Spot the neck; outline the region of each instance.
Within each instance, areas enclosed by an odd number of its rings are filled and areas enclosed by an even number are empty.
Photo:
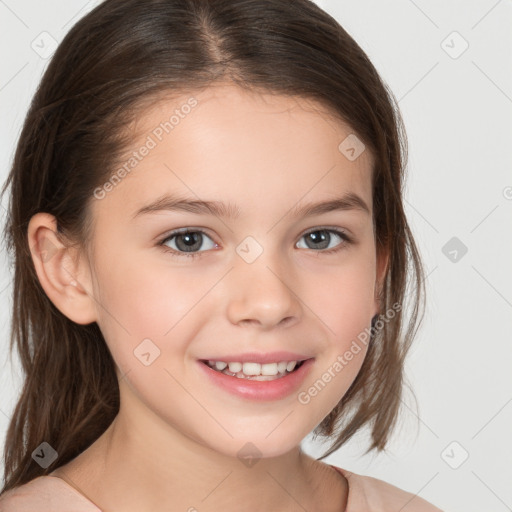
[[[183,435],[179,429],[173,428],[156,415],[144,413],[131,403],[129,409],[132,413],[126,414],[126,401],[121,400],[122,407],[113,422],[100,438],[75,459],[55,472],[57,476],[61,475],[91,501],[104,511],[121,510],[125,512],[151,510],[157,511],[172,510],[244,510],[253,512],[275,509],[283,511],[303,509],[339,512],[348,492],[344,478],[327,465],[317,461],[304,453],[299,446],[288,452],[276,457],[256,458],[232,457],[218,452],[192,438]],[[318,506],[325,499],[323,507]]]

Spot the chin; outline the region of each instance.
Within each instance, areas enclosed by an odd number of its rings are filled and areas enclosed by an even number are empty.
[[[268,432],[256,431],[251,435],[250,431],[246,429],[245,434],[226,439],[226,436],[220,436],[213,440],[205,440],[205,444],[215,451],[226,456],[239,459],[244,464],[249,467],[255,464],[259,459],[277,457],[281,456],[300,446],[301,438],[294,439],[291,435],[284,431],[279,435],[273,433],[268,436]]]

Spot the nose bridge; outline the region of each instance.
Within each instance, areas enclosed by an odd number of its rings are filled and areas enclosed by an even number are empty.
[[[267,327],[275,326],[284,321],[289,322],[293,319],[298,319],[300,312],[300,304],[294,292],[288,265],[285,259],[285,255],[279,252],[278,248],[262,245],[254,237],[248,236],[236,248],[237,255],[235,259],[235,265],[231,277],[230,297],[228,307],[228,315],[233,323],[248,322],[254,322]]]

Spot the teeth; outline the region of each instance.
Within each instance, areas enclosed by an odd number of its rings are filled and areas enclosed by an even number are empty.
[[[229,366],[229,371],[233,373],[237,373],[242,370],[242,363],[236,362],[231,362],[227,365]]]
[[[297,363],[296,361],[292,361],[287,364],[286,369],[289,372],[291,372],[295,367]]]
[[[245,375],[260,375],[261,373],[261,364],[257,363],[253,363],[252,362],[248,363],[243,363],[243,368],[242,370]]]
[[[208,365],[214,369],[228,375],[234,375],[240,378],[249,377],[262,377],[257,380],[272,380],[271,377],[282,376],[287,372],[292,372],[298,364],[297,360],[288,362],[284,361],[278,362],[259,364],[261,363],[247,362],[243,363],[239,362],[231,362],[227,363],[223,361],[217,361],[209,360]]]
[[[266,364],[262,364],[261,367],[261,375],[272,376],[277,375],[278,371],[278,363],[270,363]]]

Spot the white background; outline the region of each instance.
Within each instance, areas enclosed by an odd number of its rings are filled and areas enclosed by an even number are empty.
[[[405,208],[426,266],[427,308],[425,319],[407,362],[407,377],[418,400],[419,411],[408,393],[404,400],[401,422],[387,454],[362,456],[368,439],[365,431],[324,461],[358,473],[377,477],[421,496],[448,512],[512,511],[512,346],[510,333],[512,325],[512,6],[511,1],[337,0],[316,2],[341,24],[363,48],[398,99],[408,134],[409,158]],[[44,30],[59,42],[75,22],[99,2],[75,1],[0,0],[0,103],[2,122],[0,126],[0,173],[4,182],[28,105],[47,62],[30,47]],[[21,385],[17,356],[9,364],[8,345],[12,284],[5,253],[1,254],[0,290],[2,335],[0,339],[0,430],[3,438]],[[454,263],[442,252],[443,247],[454,236],[467,247],[467,253]],[[326,447],[307,439],[303,445],[307,452],[319,457]],[[5,216],[6,195],[0,213]]]

